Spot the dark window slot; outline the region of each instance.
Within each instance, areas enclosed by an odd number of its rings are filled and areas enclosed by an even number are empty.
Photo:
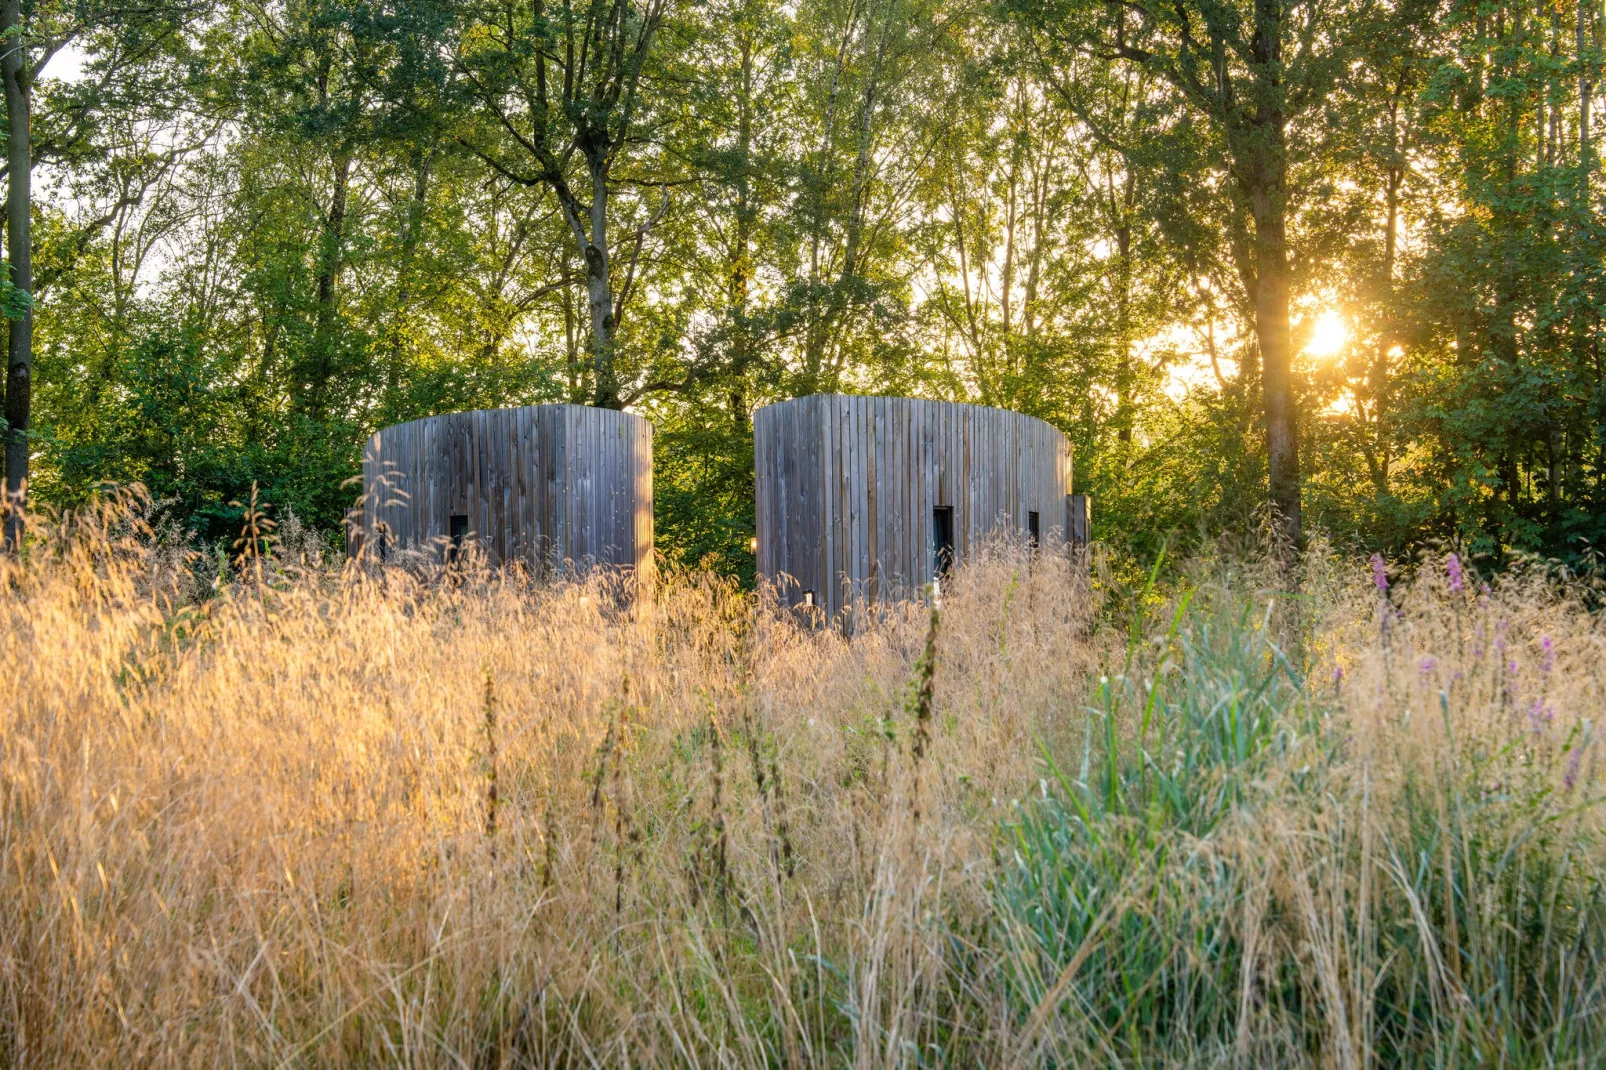
[[[449,517],[449,535],[448,560],[453,562],[458,558],[464,541],[467,536],[469,520],[468,516],[463,514],[454,514]]]
[[[939,578],[944,578],[951,572],[955,557],[953,506],[936,506],[933,512],[933,537],[934,575]]]
[[[1028,516],[1028,525],[1029,545],[1033,550],[1037,549],[1040,543],[1040,514],[1036,511],[1029,511]]]

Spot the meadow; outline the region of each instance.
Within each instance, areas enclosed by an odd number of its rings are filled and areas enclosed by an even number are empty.
[[[144,523],[140,499],[115,496],[71,515],[34,521],[28,554],[0,564],[0,1065],[612,1066],[1599,1065],[1606,1056],[1606,865],[1598,727],[1606,637],[1589,585],[1536,565],[1485,577],[1441,553],[1393,569],[1315,543],[1296,560],[1229,546],[1144,575],[1095,548],[1091,561],[1001,544],[959,570],[937,609],[909,603],[843,638],[708,575],[669,575],[634,601],[606,580],[545,586],[492,570],[344,564],[294,530],[240,568],[193,558]]]

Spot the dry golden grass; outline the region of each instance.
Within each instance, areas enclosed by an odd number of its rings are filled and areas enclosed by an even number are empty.
[[[1600,784],[1590,722],[1601,705],[1602,629],[1571,594],[1534,578],[1450,597],[1434,569],[1385,617],[1363,567],[1313,553],[1296,599],[1270,597],[1276,573],[1202,564],[1177,589],[1196,592],[1182,615],[1173,594],[1121,589],[1107,605],[1066,562],[1002,548],[964,570],[943,602],[930,707],[918,695],[929,617],[911,606],[850,638],[804,628],[709,577],[676,578],[630,609],[602,582],[545,587],[471,569],[454,583],[396,568],[342,570],[283,552],[254,577],[206,589],[140,526],[129,499],[36,530],[28,557],[0,569],[0,1065],[878,1065],[1296,1061],[1583,1062],[1602,1032]]]
[[[515,579],[480,574],[458,584],[422,583],[405,573],[311,572],[189,603],[138,539],[80,518],[77,533],[52,532],[0,595],[9,671],[0,678],[0,1049],[14,1062],[453,1060],[493,1046],[538,1062],[561,1053],[616,1063],[674,1062],[700,1052],[748,1064],[786,1035],[788,1057],[819,1063],[845,1042],[838,990],[863,998],[877,1029],[920,1016],[921,984],[945,953],[927,944],[946,916],[983,898],[991,821],[1036,778],[1031,735],[1074,715],[1087,653],[1068,568],[989,565],[948,597],[950,619],[967,623],[944,633],[925,827],[913,828],[907,706],[927,619],[913,610],[850,642],[754,611],[751,601],[712,579],[677,581],[635,611],[621,611],[601,584],[532,589]],[[788,1016],[763,1025],[748,1010],[755,999]],[[489,833],[490,743],[495,739],[495,824]],[[1015,585],[1008,607],[987,593],[1001,581]],[[851,1041],[857,1047],[901,1044],[879,1034]]]

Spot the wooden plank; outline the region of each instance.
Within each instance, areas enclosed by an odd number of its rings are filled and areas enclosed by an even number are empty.
[[[887,404],[885,398],[873,398],[868,401],[871,414],[870,432],[871,442],[868,454],[870,466],[867,487],[869,497],[870,521],[869,573],[867,579],[867,598],[872,604],[882,600],[882,559],[887,538],[887,510],[881,498],[882,473],[886,470],[886,452],[889,445],[886,423]]]
[[[380,430],[365,445],[362,464],[364,505],[360,515],[366,539],[379,523],[387,524],[396,548],[429,549],[448,535],[451,515],[467,515],[470,532],[494,563],[523,560],[538,574],[551,559],[583,561],[588,556],[600,564],[634,566],[644,563],[651,551],[651,426],[638,415],[560,405],[446,414]]]
[[[845,470],[850,504],[850,523],[853,536],[848,568],[849,582],[845,590],[846,608],[851,608],[864,597],[864,586],[868,577],[868,490],[866,474],[865,451],[870,437],[864,423],[867,407],[861,398],[847,397],[843,403],[848,426],[849,448]]]
[[[755,473],[755,512],[754,517],[756,572],[760,576],[773,574],[773,558],[770,552],[770,543],[762,534],[778,530],[774,517],[777,493],[781,487],[770,450],[771,434],[770,429],[776,417],[771,407],[758,410],[753,416]]]
[[[854,596],[873,602],[917,591],[932,578],[932,510],[939,504],[954,508],[956,553],[962,560],[1001,528],[1013,538],[1025,538],[1030,512],[1039,512],[1042,537],[1064,525],[1064,496],[1069,490],[1072,467],[1068,440],[1056,429],[1029,416],[984,407],[909,399],[816,395],[763,407],[754,414],[755,515],[760,575],[772,580],[795,576],[792,599],[812,589],[823,612],[836,616]]]
[[[834,619],[845,608],[844,581],[851,579],[853,547],[858,531],[853,506],[851,468],[851,419],[847,400],[842,395],[833,395],[829,406],[835,435],[835,445],[832,455],[835,500],[839,511],[831,585],[833,597],[830,613]]]
[[[638,469],[636,485],[634,489],[638,519],[635,530],[636,542],[636,557],[638,568],[652,568],[655,545],[655,506],[654,459],[655,430],[652,424],[644,418],[639,418],[636,429],[637,440],[636,444]]]
[[[816,596],[830,613],[834,600],[831,593],[837,558],[836,552],[840,536],[840,497],[837,491],[834,466],[832,460],[837,450],[835,430],[834,409],[828,397],[821,397],[814,403],[821,423],[821,438],[817,447],[822,452],[817,460],[820,467],[823,495],[821,502],[822,513],[819,528],[824,537],[819,574],[820,585]]]
[[[894,526],[893,555],[889,568],[899,597],[912,585],[913,579],[908,573],[907,561],[909,556],[910,532],[913,516],[910,504],[909,473],[909,411],[907,406],[892,402],[891,406],[894,422],[893,470],[887,476],[897,504]]]

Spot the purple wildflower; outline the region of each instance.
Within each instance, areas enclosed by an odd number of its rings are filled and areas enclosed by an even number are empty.
[[[1460,593],[1464,587],[1462,566],[1457,554],[1451,553],[1447,556],[1446,564],[1449,586],[1452,593]]]
[[[1332,680],[1334,684],[1340,683],[1343,677],[1343,670],[1342,666],[1335,666],[1332,675]]]
[[[1581,761],[1583,754],[1584,745],[1580,742],[1571,751],[1564,779],[1565,789],[1570,792],[1575,785],[1581,766]]]
[[[1509,701],[1514,703],[1521,689],[1518,673],[1518,663],[1512,659],[1506,666],[1506,675],[1502,682],[1502,691],[1503,701]]]
[[[1370,560],[1374,585],[1379,593],[1385,593],[1389,586],[1387,578],[1386,565],[1381,555],[1374,552]]]
[[[1422,659],[1419,665],[1419,674],[1425,679],[1435,668],[1437,663],[1435,658],[1431,656],[1427,656]]]
[[[1535,700],[1528,710],[1527,715],[1533,730],[1537,734],[1541,734],[1546,726],[1554,720],[1554,713],[1546,702],[1542,698]]]
[[[1555,666],[1555,648],[1552,639],[1547,635],[1542,637],[1541,644],[1542,658],[1540,667],[1542,672],[1549,673]]]

